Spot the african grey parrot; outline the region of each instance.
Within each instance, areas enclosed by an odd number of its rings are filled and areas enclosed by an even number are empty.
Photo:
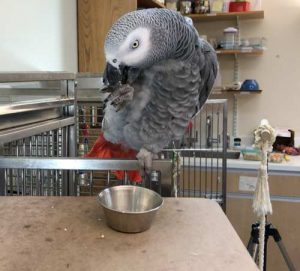
[[[153,157],[173,140],[181,139],[191,118],[200,110],[210,94],[218,69],[216,54],[212,47],[204,40],[200,38],[190,19],[184,17],[178,13],[167,9],[145,9],[128,13],[117,20],[108,33],[105,42],[105,54],[107,62],[103,78],[104,82],[111,93],[106,101],[105,113],[102,125],[103,133],[99,138],[88,157],[96,156],[105,158],[118,155],[103,153],[103,149],[108,147],[102,141],[110,141],[108,148],[112,144],[120,146],[124,151],[133,150],[128,157],[136,156],[146,170],[150,170]]]

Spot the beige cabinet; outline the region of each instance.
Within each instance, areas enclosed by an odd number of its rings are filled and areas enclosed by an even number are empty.
[[[296,270],[300,270],[300,235],[299,231],[300,227],[300,177],[294,176],[270,176],[269,178],[270,190],[272,199],[273,215],[268,216],[268,220],[279,230],[289,255],[295,265]],[[246,246],[250,237],[251,225],[256,222],[256,218],[253,213],[252,208],[252,201],[253,193],[241,190],[240,176],[252,177],[256,177],[258,174],[246,172],[240,172],[238,173],[228,173],[227,178],[227,216]],[[283,271],[288,269],[273,238],[270,238],[268,243],[267,270],[278,271]]]

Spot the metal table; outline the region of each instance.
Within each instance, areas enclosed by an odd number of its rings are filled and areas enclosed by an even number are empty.
[[[90,270],[133,271],[162,270],[167,271],[218,270],[258,270],[238,236],[218,204],[211,200],[203,199],[179,198],[166,198],[163,207],[159,211],[152,227],[146,232],[135,234],[128,234],[117,232],[106,226],[101,207],[97,203],[95,197],[1,197],[0,202],[0,270],[10,271],[15,270],[23,271],[32,270]]]

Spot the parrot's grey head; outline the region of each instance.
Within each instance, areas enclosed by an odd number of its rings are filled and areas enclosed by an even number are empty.
[[[165,59],[176,56],[179,43],[188,42],[188,38],[196,39],[195,33],[185,19],[179,13],[164,9],[145,9],[131,12],[121,17],[112,27],[108,33],[105,42],[105,54],[107,62],[116,68],[123,66],[127,66],[139,68],[145,68]]]

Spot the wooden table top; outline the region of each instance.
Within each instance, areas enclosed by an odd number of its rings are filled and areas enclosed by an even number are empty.
[[[74,270],[147,271],[153,270],[157,271],[230,270],[241,270],[245,271],[258,270],[238,236],[218,204],[211,200],[184,198],[165,198],[163,207],[159,210],[151,228],[145,232],[134,234],[121,233],[111,229],[106,225],[102,210],[96,201],[96,197],[0,197],[0,270],[12,271],[43,270]]]

